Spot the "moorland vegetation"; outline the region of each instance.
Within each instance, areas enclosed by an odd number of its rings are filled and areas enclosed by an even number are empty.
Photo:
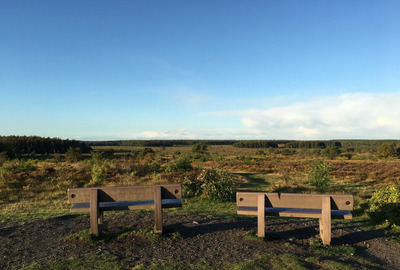
[[[390,238],[399,241],[400,225],[400,141],[391,140],[379,141],[353,140],[318,141],[208,141],[204,140],[144,141],[86,142],[34,137],[0,136],[0,226],[4,228],[38,219],[44,219],[65,215],[69,212],[66,197],[66,189],[74,187],[84,187],[173,183],[181,183],[183,187],[184,205],[191,205],[190,209],[183,209],[184,213],[194,213],[198,215],[210,215],[210,209],[204,204],[213,203],[212,215],[225,217],[234,214],[234,195],[237,190],[261,190],[271,192],[287,192],[353,194],[355,198],[355,219],[369,221],[371,226],[382,228]]]

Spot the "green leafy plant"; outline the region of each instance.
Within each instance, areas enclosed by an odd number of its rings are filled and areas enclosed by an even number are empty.
[[[82,153],[79,147],[73,148],[74,147],[70,147],[67,151],[65,155],[67,161],[72,162],[76,162],[82,159]]]
[[[175,172],[173,171],[180,172],[187,172],[193,170],[193,166],[191,164],[191,160],[190,156],[186,155],[179,158],[174,162],[169,165],[166,169],[166,172]]]
[[[187,173],[181,178],[179,182],[181,183],[182,187],[182,192],[183,196],[187,198],[196,197],[202,194],[202,181],[196,176],[198,176],[198,172],[196,169],[195,171],[188,173]]]
[[[233,199],[235,192],[235,177],[227,171],[221,171],[213,169],[203,169],[200,173],[196,170],[186,174],[184,176],[180,181],[181,185],[182,183],[183,195],[186,197],[202,197],[210,200],[221,201],[229,201]]]
[[[235,193],[234,184],[234,179],[233,175],[226,171],[220,171],[213,169],[204,169],[198,177],[202,184],[201,186],[202,190],[202,194],[205,198],[213,200],[224,201],[228,201],[233,199]]]
[[[313,166],[310,173],[309,178],[310,179],[309,184],[315,187],[320,188],[325,188],[328,186],[331,179],[331,167],[328,163],[320,161],[317,161]]]
[[[335,159],[341,152],[339,148],[337,147],[328,147],[322,150],[323,157],[324,156],[330,159]]]
[[[400,186],[396,186],[392,185],[378,190],[374,192],[372,196],[369,200],[369,205],[370,205],[368,213],[371,218],[378,222],[386,222],[390,225],[400,225]]]
[[[97,162],[99,163],[94,163],[91,170],[91,174],[92,180],[90,184],[90,185],[95,186],[102,185],[106,179],[106,174],[109,169],[108,163],[106,162],[100,163],[102,162]]]
[[[380,157],[387,158],[395,155],[396,151],[393,145],[391,144],[383,144],[378,147],[378,154]]]

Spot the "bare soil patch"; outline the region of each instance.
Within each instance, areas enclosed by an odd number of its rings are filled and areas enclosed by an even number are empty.
[[[152,229],[154,224],[153,213],[122,213],[105,216],[105,227],[104,234],[108,238],[101,241],[87,243],[66,239],[72,234],[89,228],[89,215],[69,215],[47,220],[39,220],[26,224],[0,228],[0,269],[19,269],[34,263],[45,264],[56,260],[60,260],[97,253],[107,252],[126,262],[129,268],[140,264],[149,265],[164,260],[172,259],[189,261],[193,263],[205,262],[217,269],[228,263],[238,263],[255,258],[259,255],[277,253],[291,253],[305,258],[316,255],[310,244],[312,240],[319,241],[317,220],[282,219],[268,219],[268,235],[266,241],[248,240],[245,236],[248,231],[257,227],[256,218],[244,217],[221,219],[207,217],[168,215],[164,216],[164,220],[166,232],[160,241],[153,242],[147,239],[133,236],[123,238],[118,237],[124,230],[133,229]],[[357,255],[364,257],[377,263],[376,269],[400,269],[400,245],[387,239],[381,231],[369,230],[365,231],[351,223],[333,224],[332,237],[332,246],[336,246],[348,244],[356,248]]]

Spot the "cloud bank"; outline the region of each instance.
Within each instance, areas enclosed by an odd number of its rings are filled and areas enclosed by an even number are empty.
[[[371,94],[359,93],[357,94],[346,94],[338,96],[324,97],[318,98],[301,104],[271,108],[266,110],[250,110],[239,112],[240,117],[243,124],[246,128],[264,133],[266,137],[273,138],[302,139],[322,139],[345,138],[375,139],[386,138],[398,138],[400,135],[400,94]]]
[[[132,139],[286,139],[307,140],[330,139],[400,139],[400,93],[384,94],[356,93],[325,97],[320,97],[293,105],[270,106],[266,109],[258,108],[251,108],[245,109],[202,113],[202,117],[210,121],[230,118],[236,119],[237,125],[231,128],[211,128],[203,127],[196,130],[191,130],[184,127],[177,127],[162,131],[148,130],[126,136]]]

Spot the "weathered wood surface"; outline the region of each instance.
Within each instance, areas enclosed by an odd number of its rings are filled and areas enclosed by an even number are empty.
[[[154,189],[154,199],[155,217],[155,224],[154,229],[156,233],[162,233],[163,222],[162,215],[162,209],[161,192],[161,188],[160,186],[156,186]]]
[[[87,189],[97,189],[99,192],[98,196],[100,202],[111,202],[134,201],[154,201],[154,186],[148,186],[121,186],[105,187],[83,188],[71,188],[67,190],[69,203],[88,203],[90,200],[90,194]],[[168,184],[166,185],[158,185],[162,187],[162,199],[181,199],[182,197],[181,184]]]
[[[96,235],[94,236],[99,236],[99,225],[98,221],[99,217],[98,196],[98,190],[94,189],[91,189],[89,194],[90,196],[90,230],[91,234]]]
[[[266,193],[262,192],[237,192],[237,214],[242,215],[255,215],[258,219],[258,231],[257,235],[260,237],[265,237],[265,217],[270,216],[308,218],[319,218],[320,232],[321,239],[324,245],[329,245],[331,241],[331,219],[352,219],[352,215],[350,211],[354,208],[354,199],[353,195],[319,194]]]
[[[155,209],[155,224],[154,229],[156,233],[162,233],[163,223],[162,208],[169,208],[182,207],[182,190],[180,184],[168,184],[166,185],[140,186],[125,186],[105,187],[83,188],[72,188],[67,191],[69,203],[75,204],[71,208],[70,212],[90,212],[90,233],[96,236],[100,234],[103,221],[103,211],[122,210],[149,209]]]
[[[237,192],[237,207],[253,207],[257,206],[258,194],[265,194],[266,198],[265,203],[265,207],[284,208],[291,208],[314,209],[322,209],[322,197],[327,196],[323,194],[306,194],[284,193],[273,193],[251,192]],[[353,210],[354,206],[354,202],[353,195],[342,195],[335,194],[329,195],[331,199],[332,210]]]
[[[320,234],[322,241],[324,245],[329,245],[331,241],[331,201],[329,196],[326,196],[322,198],[322,216],[319,220],[320,226]]]
[[[320,218],[322,215],[322,209],[308,209],[286,208],[273,208],[265,207],[265,215],[267,216],[288,217],[311,218]],[[332,218],[337,219],[352,219],[352,213],[347,210],[331,210]],[[238,207],[237,214],[242,215],[258,215],[258,207]]]
[[[258,237],[265,237],[265,207],[263,207],[265,204],[265,196],[261,194],[262,195],[258,195],[258,202],[257,200],[258,208],[257,214],[258,216],[258,234],[257,232]]]
[[[99,209],[103,211],[124,210],[133,210],[150,209],[154,209],[154,201],[153,201],[123,202],[99,202]],[[182,207],[182,199],[176,199],[174,200],[162,200],[162,208],[173,208]],[[90,212],[90,203],[79,203],[73,205],[70,210],[70,212]]]

